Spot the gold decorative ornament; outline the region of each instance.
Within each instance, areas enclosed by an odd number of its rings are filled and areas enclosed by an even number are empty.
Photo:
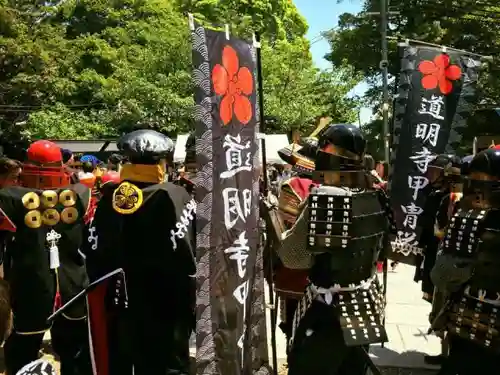
[[[77,200],[77,197],[75,192],[71,190],[65,190],[60,193],[59,197],[59,201],[63,206],[68,207],[74,206]]]
[[[122,182],[118,188],[114,190],[112,205],[114,210],[119,213],[127,215],[132,214],[138,210],[141,206],[143,202],[143,191],[133,184],[126,182]]]
[[[58,211],[55,209],[51,208],[46,210],[45,210],[42,215],[42,221],[45,225],[52,226],[56,225],[60,220],[60,215]]]
[[[66,224],[73,224],[78,219],[79,215],[78,211],[76,208],[72,207],[66,207],[61,213],[61,221],[65,223]]]
[[[42,192],[41,197],[41,202],[43,207],[46,208],[52,208],[56,206],[59,200],[57,192],[52,190],[47,190]]]
[[[25,215],[24,220],[26,226],[32,229],[36,229],[41,227],[42,223],[41,214],[40,212],[36,210],[31,210],[33,211],[30,211]]]
[[[25,208],[29,210],[34,210],[40,207],[40,199],[38,195],[34,192],[30,192],[25,194],[22,198],[22,202]]]

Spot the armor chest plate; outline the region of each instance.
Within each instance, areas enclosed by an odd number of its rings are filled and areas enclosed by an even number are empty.
[[[314,253],[321,253],[339,250],[373,248],[377,246],[383,233],[387,228],[387,220],[375,191],[366,191],[358,192],[345,188],[321,186],[312,189],[308,202],[309,210],[307,244],[310,251]]]
[[[476,253],[480,238],[480,233],[479,231],[485,219],[487,211],[483,209],[459,209],[451,219],[450,224],[447,230],[443,243],[443,252],[446,253],[466,257],[471,257]]]
[[[315,255],[314,263],[310,277],[311,281],[323,287],[329,287],[335,284],[345,285],[356,284],[373,276],[375,263],[381,246],[381,240],[388,227],[388,222],[376,191],[357,191],[346,188],[342,188],[327,186],[321,186],[312,189],[308,202],[309,215],[308,220],[307,247],[308,251]]]

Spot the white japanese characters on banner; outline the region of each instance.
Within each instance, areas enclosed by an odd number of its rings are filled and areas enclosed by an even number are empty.
[[[244,172],[251,173],[253,168],[252,140],[242,141],[241,135],[233,136],[227,133],[224,139],[223,147],[225,150],[225,166],[228,168],[220,174],[221,180],[233,179],[240,173]],[[234,298],[243,309],[243,322],[245,322],[247,317],[247,302],[249,287],[249,280],[247,272],[247,260],[249,256],[250,248],[248,245],[247,231],[243,230],[234,241],[232,245],[223,251],[228,256],[230,260],[235,261],[238,276],[240,280],[236,288],[233,293]],[[252,211],[252,190],[247,188],[227,187],[222,190],[222,194],[224,211],[224,224],[228,232],[240,224],[245,224]],[[237,345],[242,351],[242,361],[244,356],[243,347],[244,339],[246,331],[246,325],[244,324],[242,333],[238,340]]]
[[[397,235],[392,244],[392,258],[407,263],[414,264],[416,258],[408,255],[422,253],[421,233],[429,212],[429,221],[432,215],[425,206],[434,181],[428,181],[433,176],[428,171],[434,159],[441,154],[455,154],[460,146],[471,110],[477,101],[477,80],[481,63],[466,52],[444,47],[426,45],[415,41],[398,45],[401,61],[401,69],[398,78],[398,94],[394,99],[389,185],[389,193],[397,231]]]
[[[415,232],[417,227],[418,219],[424,210],[418,203],[423,190],[429,185],[429,181],[426,175],[429,164],[435,157],[438,152],[436,149],[438,145],[441,127],[441,124],[445,118],[444,96],[432,94],[427,97],[422,97],[418,112],[420,121],[412,131],[412,145],[419,145],[416,150],[412,149],[412,154],[409,159],[413,162],[414,167],[412,172],[408,177],[408,187],[411,192],[411,201],[405,205],[401,205],[401,209],[404,214],[403,224],[403,228],[399,230],[395,243],[401,253],[408,255],[412,252],[418,252],[418,238]],[[423,122],[424,118],[428,122]]]

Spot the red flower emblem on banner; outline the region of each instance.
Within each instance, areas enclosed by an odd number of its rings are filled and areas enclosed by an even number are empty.
[[[442,54],[436,56],[433,61],[425,60],[420,63],[418,69],[424,76],[421,82],[424,89],[431,90],[439,87],[440,92],[445,95],[451,93],[453,89],[452,81],[460,79],[462,72],[460,67],[456,65],[450,65],[450,59],[448,55]]]
[[[225,126],[233,119],[233,112],[239,122],[245,125],[249,123],[253,115],[252,104],[247,96],[251,95],[253,91],[253,79],[252,74],[248,68],[239,66],[239,59],[236,51],[230,46],[226,46],[223,51],[222,58],[222,65],[216,64],[212,71],[212,79],[215,93],[220,96],[223,96],[220,106],[220,116]]]

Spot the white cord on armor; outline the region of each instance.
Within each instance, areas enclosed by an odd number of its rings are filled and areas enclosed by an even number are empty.
[[[347,287],[343,287],[337,284],[329,288],[325,288],[319,287],[311,283],[310,287],[313,294],[321,298],[326,305],[331,305],[333,299],[333,295],[342,292],[350,292],[362,289],[365,290],[369,289],[377,275],[375,275],[370,278],[361,282],[359,285],[351,284]]]

